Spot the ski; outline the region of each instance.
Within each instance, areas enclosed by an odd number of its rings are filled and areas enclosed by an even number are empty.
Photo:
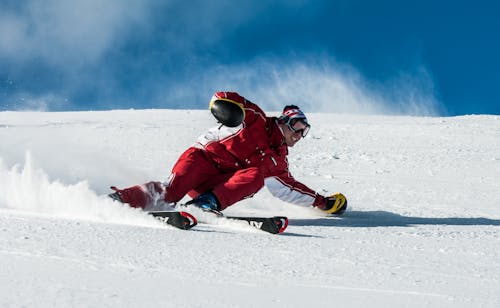
[[[194,216],[187,212],[183,211],[151,211],[147,213],[158,219],[170,225],[183,230],[188,230],[197,225],[197,220]]]
[[[216,217],[242,221],[246,222],[253,227],[269,233],[276,234],[283,233],[288,225],[288,218],[284,216],[262,217],[229,216],[221,216],[219,211]],[[150,211],[149,214],[164,221],[168,224],[180,229],[189,230],[197,224],[197,219],[190,213],[183,211]]]

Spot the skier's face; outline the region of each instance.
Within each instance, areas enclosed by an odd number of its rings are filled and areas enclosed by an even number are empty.
[[[284,135],[287,146],[292,147],[306,134],[309,128],[309,126],[301,121],[296,121],[298,122],[293,123],[293,125],[287,124],[284,125]]]

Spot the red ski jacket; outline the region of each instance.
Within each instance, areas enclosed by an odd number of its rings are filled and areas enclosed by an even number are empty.
[[[195,147],[204,149],[219,169],[225,172],[230,172],[251,167],[258,167],[264,176],[266,186],[274,196],[291,203],[304,206],[310,206],[314,204],[316,197],[320,197],[315,191],[294,179],[289,171],[287,158],[288,148],[285,142],[283,132],[279,126],[277,117],[267,117],[260,107],[234,92],[216,92],[212,99],[226,99],[231,100],[243,106],[245,111],[245,116],[242,124],[236,127],[221,126],[212,128],[205,134],[200,136]]]

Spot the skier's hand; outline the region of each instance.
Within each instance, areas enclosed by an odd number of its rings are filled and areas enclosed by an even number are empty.
[[[243,104],[236,101],[235,99],[245,100],[236,93],[226,93],[228,94],[232,94],[230,99],[226,97],[222,98],[214,96],[209,104],[209,108],[211,112],[220,124],[230,127],[235,127],[240,125],[243,121],[245,117],[245,110]]]
[[[327,197],[317,194],[313,206],[314,206],[325,212],[329,214],[341,215],[347,208],[347,201],[344,195],[340,193],[336,193]]]

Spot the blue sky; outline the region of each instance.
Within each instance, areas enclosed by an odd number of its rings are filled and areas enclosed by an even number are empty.
[[[339,1],[200,1],[160,1],[152,0],[132,1],[74,0],[20,1],[0,0],[0,110],[93,110],[127,108],[205,108],[214,90],[235,90],[269,110],[278,110],[285,104],[295,103],[310,112],[369,113],[431,115],[500,114],[500,34],[500,4],[496,1],[363,1],[359,0]]]

